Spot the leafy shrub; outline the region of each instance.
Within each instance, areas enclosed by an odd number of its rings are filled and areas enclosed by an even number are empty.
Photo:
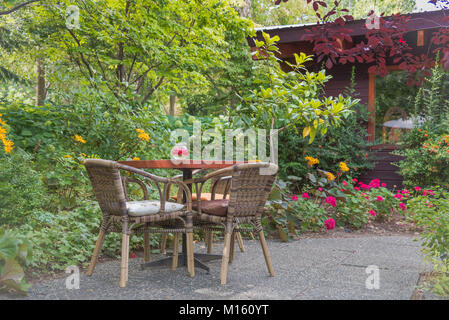
[[[422,228],[421,236],[423,249],[426,259],[434,265],[434,268],[439,274],[434,288],[438,294],[449,294],[449,202],[449,192],[438,190],[433,192],[433,195],[421,195],[410,199],[407,203],[408,210],[407,211],[408,216],[417,226]]]
[[[28,265],[32,256],[31,246],[26,236],[21,235],[19,232],[0,228],[0,290],[8,290],[6,291],[14,290],[20,293],[25,293],[30,286],[26,282],[22,266]]]
[[[29,155],[22,151],[16,151],[9,155],[0,156],[0,215],[0,225],[18,226],[26,222],[30,214],[50,204],[50,198],[46,193],[46,188],[42,181],[40,173],[33,169],[34,165]]]
[[[406,157],[406,158],[398,163],[401,175],[404,177],[404,184],[410,188],[415,186],[430,187],[433,185],[439,185],[449,189],[449,173],[447,169],[449,166],[449,134],[437,134],[417,128],[410,131],[406,136],[401,150],[397,153]]]

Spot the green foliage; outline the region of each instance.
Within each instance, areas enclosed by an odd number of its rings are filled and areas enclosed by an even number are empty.
[[[281,67],[276,56],[278,49],[275,43],[280,40],[278,36],[271,37],[263,32],[264,41],[255,40],[258,50],[254,53],[257,59],[265,58],[270,67],[265,76],[256,80],[260,86],[243,99],[242,103],[234,109],[229,109],[229,113],[234,119],[234,126],[269,128],[283,130],[289,127],[301,128],[303,137],[309,137],[309,143],[313,141],[318,134],[325,135],[329,127],[339,125],[342,119],[351,113],[350,109],[359,101],[350,98],[346,98],[341,95],[337,98],[329,97],[323,97],[323,86],[331,77],[326,76],[324,70],[317,73],[307,71],[303,64],[313,59],[303,53],[299,55],[295,54],[295,64],[288,64],[292,71],[284,72]]]
[[[50,204],[49,198],[46,194],[46,190],[41,178],[41,174],[33,169],[33,163],[30,156],[23,152],[18,151],[10,155],[0,155],[0,214],[0,226],[15,226],[20,225],[26,222],[31,214]]]
[[[442,190],[436,190],[433,196],[418,196],[412,199],[407,202],[408,210],[408,216],[418,227],[422,228],[421,236],[423,249],[426,259],[434,265],[434,269],[439,273],[434,286],[436,293],[449,295],[449,276],[448,278],[449,267],[449,193]]]
[[[406,159],[399,162],[400,172],[404,179],[404,184],[409,187],[419,186],[426,187],[430,187],[435,184],[440,185],[445,188],[449,188],[449,173],[447,169],[449,166],[449,134],[443,135],[432,133],[426,130],[417,129],[413,129],[405,137],[401,150],[397,153],[406,157]]]
[[[30,285],[25,282],[24,272],[22,267],[29,264],[32,254],[31,246],[28,238],[15,231],[0,229],[0,291],[4,290],[9,291],[13,290],[20,293],[25,294]]]

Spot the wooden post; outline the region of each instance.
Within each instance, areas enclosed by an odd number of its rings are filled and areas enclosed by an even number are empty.
[[[46,97],[45,75],[45,70],[42,64],[42,61],[39,57],[37,60],[37,72],[36,93],[36,99],[35,103],[37,107],[38,106],[42,105]]]
[[[369,113],[368,124],[368,140],[369,142],[373,142],[375,141],[376,111],[376,96],[375,79],[376,75],[373,73],[369,73],[369,87],[368,108]]]

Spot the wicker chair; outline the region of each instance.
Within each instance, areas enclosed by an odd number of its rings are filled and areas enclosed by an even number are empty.
[[[261,223],[261,216],[264,211],[264,207],[276,178],[278,170],[278,166],[274,164],[264,163],[249,163],[218,170],[203,177],[184,182],[187,184],[192,183],[196,185],[197,195],[197,201],[192,203],[192,207],[195,212],[194,217],[194,227],[209,230],[222,230],[225,234],[221,273],[221,285],[226,284],[229,261],[233,259],[235,236],[236,232],[241,231],[254,231],[258,232],[268,270],[270,275],[274,277],[274,272],[269,255]],[[203,187],[209,179],[230,176],[231,181],[230,194],[229,199],[222,199],[206,201],[201,200],[201,192]],[[248,230],[243,230],[237,226],[242,223],[251,224],[253,228]],[[216,228],[221,225],[225,228]]]
[[[211,180],[211,188],[209,193],[201,193],[201,200],[206,201],[218,199],[224,199],[228,198],[230,190],[231,180],[231,176],[214,176]],[[206,229],[205,240],[208,255],[212,253],[213,241],[213,232]],[[245,250],[242,237],[240,232],[236,232],[235,236],[238,242],[239,247],[241,252],[245,252]],[[163,233],[161,240],[161,252],[165,254],[166,253],[167,233]],[[171,197],[176,201],[184,196],[180,188],[177,195]],[[200,169],[191,172],[195,176],[206,170]],[[197,194],[192,192],[192,203],[197,200]],[[183,175],[173,176],[173,179],[182,179]]]
[[[149,240],[148,233],[185,232],[187,240],[187,269],[192,278],[194,274],[192,209],[191,211],[191,194],[189,188],[181,181],[157,176],[141,170],[112,161],[97,159],[88,159],[84,163],[95,194],[103,215],[100,231],[87,273],[90,277],[93,272],[107,232],[122,232],[122,247],[120,287],[125,287],[128,279],[129,238],[132,233],[145,233],[145,260],[149,260],[149,250],[148,246]],[[131,182],[136,182],[143,187],[145,196],[148,200],[147,189],[144,185],[155,186],[161,200],[127,201],[127,190],[124,186],[125,179],[120,176],[120,170],[137,175],[143,180],[130,177]],[[169,185],[177,185],[185,193],[185,203],[166,202]],[[177,252],[173,256],[173,269],[177,268]]]

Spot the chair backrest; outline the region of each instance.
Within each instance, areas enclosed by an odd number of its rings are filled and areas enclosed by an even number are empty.
[[[278,171],[278,166],[271,163],[249,163],[247,164],[241,164],[233,167],[231,189],[228,210],[228,214],[235,217],[242,216],[252,216],[263,213],[264,207],[275,181]]]
[[[97,159],[87,159],[84,163],[99,205],[104,215],[117,215],[121,216],[127,214],[126,203],[126,198],[120,174],[119,165],[117,162],[113,161]]]

